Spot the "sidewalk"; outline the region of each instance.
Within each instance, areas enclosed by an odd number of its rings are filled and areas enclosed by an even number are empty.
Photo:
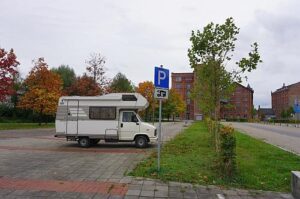
[[[262,198],[271,199],[293,199],[292,195],[287,193],[270,192],[253,190],[231,189],[221,189],[216,186],[210,186],[194,185],[187,183],[183,183],[173,182],[165,183],[158,180],[147,179],[139,178],[132,178],[132,180],[128,186],[128,190],[125,196],[125,199],[151,198],[184,198],[207,199],[245,199],[243,198],[252,199]]]

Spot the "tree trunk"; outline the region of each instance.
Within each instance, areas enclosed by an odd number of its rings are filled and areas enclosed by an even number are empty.
[[[219,133],[220,127],[219,115],[220,107],[220,103],[217,103],[217,105],[215,109],[215,125],[214,129],[215,141],[215,146],[216,152],[219,152],[220,150],[220,131]]]
[[[39,126],[41,126],[42,120],[42,111],[43,109],[41,107],[39,114]]]

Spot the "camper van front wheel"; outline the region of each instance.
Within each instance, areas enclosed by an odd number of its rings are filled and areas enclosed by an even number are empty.
[[[146,137],[144,136],[137,136],[135,140],[136,146],[136,147],[141,148],[145,148],[146,147],[148,143]]]
[[[90,139],[87,137],[83,137],[79,138],[78,142],[80,146],[86,148],[90,146]]]

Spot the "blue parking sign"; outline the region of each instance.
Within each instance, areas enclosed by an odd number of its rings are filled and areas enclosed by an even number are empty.
[[[155,87],[159,88],[163,88],[168,89],[169,87],[169,70],[161,67],[155,67],[155,74],[154,81]]]

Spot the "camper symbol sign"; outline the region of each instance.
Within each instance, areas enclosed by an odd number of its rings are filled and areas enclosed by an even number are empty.
[[[155,73],[154,77],[155,89],[154,97],[158,99],[168,99],[169,80],[169,70],[161,67],[155,67]]]
[[[155,93],[154,94],[155,98],[160,99],[168,99],[168,89],[155,88]]]

